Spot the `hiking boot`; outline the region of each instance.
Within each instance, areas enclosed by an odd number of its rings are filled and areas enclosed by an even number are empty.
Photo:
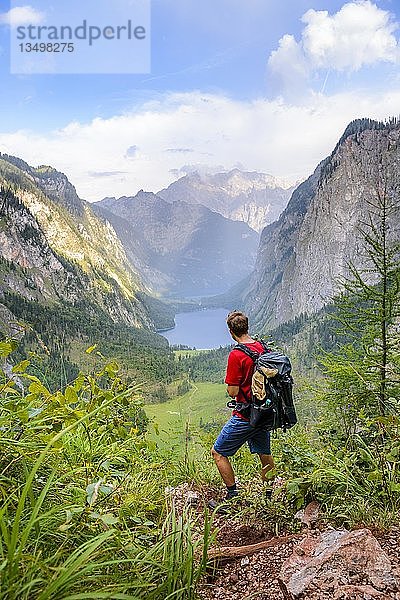
[[[227,491],[227,493],[224,500],[226,501],[230,501],[239,496],[239,492],[236,490],[232,490],[234,491]]]
[[[228,491],[223,501],[218,501],[211,499],[208,503],[208,507],[212,510],[222,514],[228,512],[230,508],[230,503],[234,500],[240,496],[237,490],[232,491]]]
[[[272,498],[273,490],[272,488],[269,488],[265,489],[265,499],[266,501],[270,501]]]

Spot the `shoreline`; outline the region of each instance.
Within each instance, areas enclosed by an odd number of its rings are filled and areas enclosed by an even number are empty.
[[[165,328],[161,329],[156,329],[156,333],[158,334],[162,334],[160,333],[171,331],[175,329],[176,327],[176,322],[174,326],[174,327]]]

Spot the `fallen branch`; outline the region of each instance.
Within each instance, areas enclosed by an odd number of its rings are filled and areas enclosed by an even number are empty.
[[[250,555],[264,549],[280,545],[288,542],[299,537],[297,533],[292,535],[276,537],[256,544],[244,546],[230,546],[217,548],[213,548],[208,551],[208,559],[227,559],[246,556]]]

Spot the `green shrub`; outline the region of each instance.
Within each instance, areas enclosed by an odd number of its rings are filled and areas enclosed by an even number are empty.
[[[23,361],[12,369],[12,374],[0,372],[0,600],[44,600],[90,598],[150,598],[162,600],[166,598],[193,598],[196,582],[204,570],[205,559],[194,560],[194,554],[209,537],[209,525],[207,521],[204,536],[193,542],[189,517],[179,518],[165,505],[164,490],[171,478],[171,464],[158,454],[154,444],[146,439],[147,419],[136,387],[122,382],[117,363],[108,363],[91,375],[81,374],[62,391],[50,392],[40,379],[28,373],[30,361]],[[11,339],[0,342],[0,357],[7,362],[16,345]]]

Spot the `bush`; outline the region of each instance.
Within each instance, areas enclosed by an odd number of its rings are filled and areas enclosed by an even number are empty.
[[[172,591],[175,598],[192,598],[196,582],[204,569],[204,561],[194,562],[194,551],[203,541],[192,542],[190,521],[181,521],[165,508],[164,489],[168,482],[170,463],[158,455],[153,444],[146,439],[147,419],[136,387],[122,382],[117,363],[108,363],[91,375],[81,374],[62,391],[50,392],[38,377],[28,374],[29,361],[23,361],[10,370],[9,356],[17,345],[11,340],[0,342],[0,358],[5,361],[5,371],[0,371],[0,561],[0,600],[52,600],[58,598],[145,598],[162,600]],[[204,541],[207,542],[209,531],[206,526]],[[175,566],[171,572],[171,559]]]

